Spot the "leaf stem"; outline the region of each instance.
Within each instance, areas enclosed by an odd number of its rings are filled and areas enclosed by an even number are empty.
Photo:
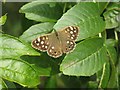
[[[115,38],[115,39],[118,43],[118,37],[117,32],[118,31],[114,30]]]
[[[102,83],[104,76],[105,72],[106,62],[103,66],[102,74],[101,77],[100,82],[98,86],[98,88],[102,88]]]
[[[118,35],[116,30],[114,30],[115,37],[116,43],[117,56],[117,58],[116,65],[117,63],[116,67],[117,77],[117,85],[119,88],[119,76],[118,72],[120,71],[118,71],[119,65],[119,57],[120,59],[119,54],[120,56],[119,51],[119,44]]]
[[[102,37],[102,35],[103,34],[99,33],[99,37]]]
[[[117,58],[116,65],[119,61],[119,44],[118,35],[116,30],[114,30],[115,37],[116,43],[116,48],[117,54]]]

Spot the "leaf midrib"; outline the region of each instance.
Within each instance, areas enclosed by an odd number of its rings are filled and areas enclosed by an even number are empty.
[[[73,62],[71,63],[73,64],[70,64],[63,69],[65,69],[70,67],[74,65],[80,61],[82,62],[83,62],[85,58],[86,61],[86,58],[87,58],[100,51],[104,46],[103,46],[98,49],[98,50],[91,54],[87,57],[83,58],[84,59],[80,60],[77,58],[79,60],[77,60]]]
[[[30,76],[24,73],[21,73],[17,71],[11,70],[11,69],[3,68],[3,67],[0,67],[1,69],[6,70],[13,72],[13,73],[17,73],[26,77],[31,78],[31,77],[29,77]],[[32,77],[33,77],[33,76]]]
[[[32,69],[33,69],[36,74],[36,71],[31,65],[24,61],[20,60],[13,59],[10,61],[16,61],[17,63],[17,61],[21,62],[25,64],[27,64],[27,66],[28,66]],[[5,68],[8,70],[10,70],[14,72],[14,70],[9,69]],[[5,58],[8,59],[10,58]],[[1,66],[0,68],[2,68]],[[4,58],[4,60],[5,60],[5,59]],[[23,74],[23,73],[22,72],[22,74]]]

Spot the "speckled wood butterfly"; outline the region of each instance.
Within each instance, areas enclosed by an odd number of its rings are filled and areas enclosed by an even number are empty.
[[[61,56],[62,56],[63,53],[67,53],[66,54],[74,50],[75,46],[76,46],[75,41],[77,39],[79,30],[79,27],[75,26],[69,26],[62,29],[63,30],[56,31],[56,32],[44,35],[41,36],[32,41],[32,43],[31,43],[33,48],[37,49],[44,52],[45,51],[47,51],[48,55],[52,57],[57,58]]]

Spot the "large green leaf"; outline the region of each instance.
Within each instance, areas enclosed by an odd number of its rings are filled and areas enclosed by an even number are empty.
[[[99,86],[97,87],[102,88],[106,88],[110,77],[110,65],[108,59],[107,62],[104,64],[102,72],[101,77],[99,84]]]
[[[33,58],[27,55],[36,55],[40,56],[40,53],[34,50],[31,46],[27,45],[25,45],[27,44],[20,41],[20,40],[14,37],[8,35],[4,35],[4,34],[0,36],[0,42],[1,44],[0,49],[1,47],[0,52],[0,77],[1,77],[10,81],[18,83],[24,86],[32,87],[38,85],[40,81],[39,80],[39,76],[49,76],[51,71],[50,65],[47,65],[50,63],[46,64],[48,63],[42,63],[45,65],[40,64],[42,60],[43,59],[44,61],[44,59],[39,57],[39,58]],[[34,59],[34,62],[32,62],[33,60]],[[41,57],[43,57],[42,54]]]
[[[106,50],[104,46],[104,40],[100,38],[93,38],[91,39],[85,40],[77,44],[76,48],[75,48],[74,52],[71,53],[66,56],[62,62],[60,66],[60,70],[65,74],[68,75],[83,76],[88,76],[92,75],[98,71],[102,68],[104,63],[105,63],[106,59]]]
[[[11,81],[21,84],[23,86],[27,86],[32,87],[38,85],[40,82],[39,78],[39,74],[34,67],[34,65],[30,64],[29,64],[21,60],[15,59],[0,59],[0,77],[1,77],[10,81]]]
[[[51,73],[51,69],[55,68],[54,69],[54,72],[58,71],[57,70],[56,66],[58,65],[58,61],[54,62],[54,60],[50,57],[46,54],[48,53],[43,52],[43,54],[42,52],[40,56],[31,56],[25,55],[20,57],[22,60],[28,62],[30,64],[32,64],[36,66],[35,68],[37,69],[37,72],[39,72],[40,76],[49,76]]]
[[[103,14],[105,19],[106,27],[108,29],[109,29],[113,28],[118,27],[118,26],[120,22],[119,18],[120,14],[120,4],[118,3],[114,3],[110,4],[107,8],[107,11]]]
[[[0,37],[0,57],[3,58],[13,58],[18,57],[22,55],[41,55],[39,53],[35,51],[32,47],[23,43],[18,39],[14,37],[8,35],[2,34]]]
[[[80,30],[78,40],[88,38],[88,37],[96,35],[101,32],[105,29],[105,24],[103,20],[100,16],[99,9],[98,10],[98,5],[97,3],[89,2],[80,2],[70,9],[64,14],[63,15],[57,22],[54,26],[55,29],[58,30],[64,28],[65,26],[74,25],[79,26]]]
[[[20,39],[25,41],[26,42],[32,43],[31,42],[32,40],[43,34],[46,34],[52,31],[54,23],[39,23],[41,24],[37,24],[32,26],[27,30],[20,36]]]
[[[106,45],[107,55],[108,53],[107,57],[108,55],[108,59],[106,63],[104,64],[103,69],[101,75],[99,72],[100,76],[99,74],[100,79],[99,88],[116,88],[117,86],[117,73],[116,69],[115,64],[117,58],[117,54],[115,49],[113,45],[110,44],[109,40],[107,40]]]
[[[56,19],[59,19],[62,14],[62,9],[59,5],[58,3],[54,2],[48,2],[50,3],[46,2],[35,1],[30,3],[29,3],[25,5],[22,7],[21,7],[20,11],[21,13],[25,13],[26,18],[37,21],[42,22],[47,22],[45,21],[54,22],[58,20]]]
[[[107,46],[107,51],[109,56],[111,67],[111,74],[109,82],[107,87],[110,88],[116,88],[117,86],[117,76],[118,78],[117,73],[117,67],[116,69],[115,64],[117,60],[117,54],[115,48],[110,46]]]

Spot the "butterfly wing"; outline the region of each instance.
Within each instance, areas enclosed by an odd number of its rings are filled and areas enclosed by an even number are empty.
[[[47,35],[41,36],[32,41],[32,43],[31,43],[33,48],[37,49],[44,52],[45,51],[47,51],[50,45],[49,37],[50,35],[48,33]]]
[[[43,36],[41,36],[32,41],[32,47],[39,50],[45,52],[43,51],[47,51],[48,55],[52,57],[57,58],[61,56],[62,54],[62,50],[60,44],[60,42],[55,33],[50,33],[52,34],[47,34]]]
[[[59,37],[61,42],[62,50],[63,53],[68,53],[74,50],[76,44],[75,43],[76,38],[77,40],[79,29],[79,27],[75,26],[70,26],[68,27],[67,27],[60,31],[58,31]]]

